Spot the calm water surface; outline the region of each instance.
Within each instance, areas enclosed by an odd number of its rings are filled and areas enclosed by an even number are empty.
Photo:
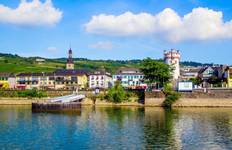
[[[0,106],[0,149],[60,149],[97,149],[101,150],[106,149],[184,149],[188,150],[195,149],[232,149],[232,109],[220,108],[189,108],[175,109],[170,111],[159,108],[124,108],[84,107],[79,111],[72,111],[48,113],[32,113],[30,107],[26,106]]]

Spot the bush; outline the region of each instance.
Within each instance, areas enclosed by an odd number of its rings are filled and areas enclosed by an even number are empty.
[[[17,96],[20,97],[35,97],[42,98],[40,97],[45,97],[48,95],[44,92],[42,91],[38,91],[35,89],[33,89],[31,90],[17,91]]]
[[[129,101],[130,95],[131,97],[130,93],[127,93],[122,86],[120,82],[116,82],[114,86],[110,89],[109,90],[105,97],[107,101],[113,102],[115,103],[119,103],[127,101]]]
[[[38,91],[35,89],[31,89],[33,90],[27,90],[17,91],[11,90],[13,91],[8,90],[10,91],[0,90],[0,97],[25,97],[32,98],[36,97],[40,98],[45,97],[47,96],[46,92],[42,91]]]
[[[174,91],[170,85],[166,85],[164,88],[165,99],[163,103],[163,105],[164,107],[171,108],[173,103],[177,101],[180,97],[181,96],[179,92],[178,94],[178,92]]]

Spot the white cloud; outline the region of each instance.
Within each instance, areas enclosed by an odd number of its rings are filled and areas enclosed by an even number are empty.
[[[44,3],[39,0],[32,0],[31,2],[27,2],[27,0],[21,0],[21,1],[17,8],[13,9],[8,7],[1,4],[0,5],[0,23],[5,23],[21,25],[40,26],[48,25],[51,26],[56,24],[61,20],[62,16],[62,11],[54,7],[51,0],[46,0]]]
[[[47,50],[52,52],[57,51],[57,48],[52,46],[50,47],[48,47]]]
[[[99,42],[92,44],[88,45],[89,48],[97,49],[108,50],[112,49],[114,46],[112,42],[108,41],[99,41]]]
[[[222,12],[206,8],[195,8],[189,13],[183,16],[178,15],[175,11],[169,8],[166,8],[161,12],[155,15],[144,13],[134,14],[130,12],[127,12],[117,16],[111,15],[102,14],[95,16],[93,16],[89,22],[85,24],[85,30],[90,33],[97,34],[116,36],[130,36],[153,35],[158,38],[165,39],[172,42],[178,42],[188,40],[204,40],[215,39],[232,38],[232,20],[225,22],[223,20],[223,16]]]

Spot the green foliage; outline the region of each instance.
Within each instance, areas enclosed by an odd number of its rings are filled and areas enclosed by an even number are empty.
[[[23,90],[17,91],[11,90],[13,91],[9,90],[10,91],[2,90],[0,92],[0,97],[22,97],[27,98],[25,97],[32,98],[38,98],[47,97],[47,96],[46,92],[42,91],[38,91],[38,90],[33,89],[31,90]]]
[[[217,77],[215,76],[211,76],[213,77],[209,78],[207,82],[214,85],[216,87],[220,87],[221,86],[223,81]]]
[[[4,63],[8,63],[8,60],[6,59],[5,58]]]
[[[150,59],[152,58],[148,58],[143,60],[142,65],[141,71],[144,73],[145,77],[145,78],[148,82],[149,83],[156,83],[162,86],[169,81],[171,77],[171,73],[172,69],[169,65],[165,64],[162,62],[156,60]]]
[[[198,77],[196,78],[191,78],[190,81],[193,82],[194,85],[200,85],[202,83],[202,79]]]
[[[173,103],[177,101],[180,97],[181,96],[180,93],[177,92],[173,90],[171,86],[169,85],[165,85],[164,89],[163,93],[164,91],[165,97],[165,101],[163,102],[163,106],[169,108],[171,108]]]
[[[116,103],[120,103],[123,102],[131,100],[130,99],[130,95],[131,97],[130,93],[125,91],[125,90],[120,83],[121,82],[116,82],[114,86],[113,87],[109,89],[108,93],[106,95],[106,100],[112,102]]]

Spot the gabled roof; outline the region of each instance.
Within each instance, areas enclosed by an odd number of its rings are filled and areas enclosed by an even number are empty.
[[[208,68],[213,68],[211,69],[216,70],[214,68],[210,66],[205,66],[207,67],[202,67],[199,71],[198,73],[201,74],[205,72]]]

